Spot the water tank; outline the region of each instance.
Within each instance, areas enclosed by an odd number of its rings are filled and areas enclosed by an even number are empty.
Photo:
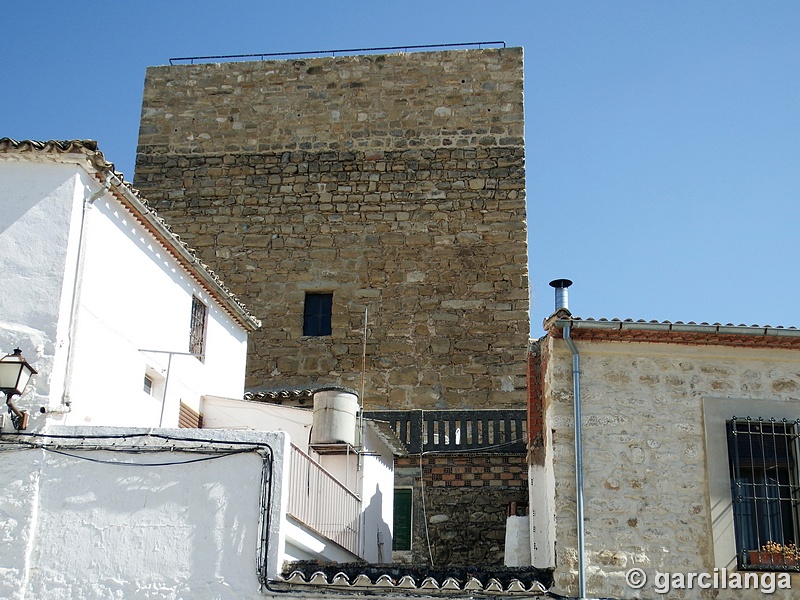
[[[311,444],[356,444],[357,416],[359,408],[358,397],[356,393],[345,388],[326,388],[315,391],[313,398],[313,426],[311,434]]]

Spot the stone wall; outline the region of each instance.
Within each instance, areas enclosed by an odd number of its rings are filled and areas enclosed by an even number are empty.
[[[519,514],[524,514],[528,504],[526,459],[524,455],[462,455],[440,456],[423,456],[421,466],[419,455],[397,459],[395,465],[395,485],[413,488],[412,541],[411,557],[414,564],[431,564],[431,556],[436,567],[448,565],[503,565],[506,524],[509,505],[515,503]]]
[[[725,418],[800,416],[800,373],[797,350],[788,350],[684,345],[661,343],[598,342],[576,339],[581,361],[582,427],[587,579],[588,595],[624,598],[654,597],[653,578],[657,573],[736,571],[730,511],[730,484],[725,443]],[[548,337],[543,341],[546,360],[544,410],[553,435],[557,550],[556,591],[573,594],[577,591],[577,560],[572,369],[572,356],[563,340]],[[695,583],[692,590],[673,590],[669,598],[761,598],[759,590],[702,589]],[[639,591],[626,586],[625,573],[633,567],[643,568],[650,581]],[[792,574],[793,588],[800,586],[800,576]]]
[[[368,315],[365,402],[368,408],[524,407],[525,401],[526,351],[529,333],[521,48],[158,67],[147,69],[135,182],[170,224],[227,283],[264,323],[250,338],[247,385],[250,389],[327,383],[360,388],[365,310]],[[308,291],[333,293],[332,336],[302,336],[303,301]]]

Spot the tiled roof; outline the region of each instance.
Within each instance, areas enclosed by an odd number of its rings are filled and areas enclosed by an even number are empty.
[[[244,397],[245,400],[265,402],[279,404],[304,404],[308,401],[313,400],[313,396],[317,391],[336,390],[357,395],[359,393],[352,389],[346,387],[326,384],[312,385],[286,388],[250,389],[245,392]]]
[[[570,315],[568,311],[562,309],[545,321],[545,327],[556,337],[561,337],[564,326],[570,326],[572,337],[576,339],[593,340],[610,340],[732,346],[743,347],[774,348],[800,348],[800,329],[793,327],[773,327],[769,325],[758,325],[684,322],[680,321],[651,321],[627,319],[584,319]]]
[[[318,591],[347,593],[432,596],[447,596],[469,594],[533,597],[547,595],[547,589],[552,583],[552,572],[531,567],[443,567],[437,569],[399,565],[339,564],[320,565],[312,561],[306,562],[301,561],[287,566],[281,581],[269,586],[285,592],[303,587],[310,592]]]
[[[620,324],[620,326],[628,326],[632,323],[634,327],[643,328],[654,325],[662,328],[673,327],[716,328],[733,328],[737,329],[741,328],[761,330],[772,329],[791,331],[797,331],[800,336],[800,329],[793,327],[762,325],[755,324],[751,325],[727,323],[727,324],[716,323],[710,324],[706,322],[697,323],[693,321],[685,323],[681,321],[659,321],[655,320],[647,321],[643,319],[636,320],[630,319],[622,319],[616,318],[612,319],[602,318],[599,319],[589,318],[584,319],[580,317],[573,316],[569,319],[574,322]]]
[[[198,258],[195,251],[186,244],[156,212],[132,185],[124,179],[123,174],[115,170],[113,163],[106,161],[95,140],[55,140],[43,141],[25,140],[19,141],[5,137],[0,139],[0,155],[14,155],[53,158],[66,162],[74,162],[82,165],[95,174],[101,182],[107,182],[109,189],[170,252],[227,311],[241,324],[248,329],[255,330],[261,326],[260,322],[228,288],[217,274]]]
[[[280,404],[296,401],[307,401],[313,399],[313,395],[317,388],[300,388],[298,389],[275,389],[259,391],[251,391],[245,392],[244,397],[245,400],[275,403]]]

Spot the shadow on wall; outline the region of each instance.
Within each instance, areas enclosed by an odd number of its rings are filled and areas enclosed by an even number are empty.
[[[383,494],[380,489],[380,485],[376,483],[375,492],[371,497],[368,505],[364,512],[364,528],[365,532],[364,545],[364,556],[369,562],[388,563],[392,561],[392,535],[390,527],[383,519],[383,509],[384,503]]]

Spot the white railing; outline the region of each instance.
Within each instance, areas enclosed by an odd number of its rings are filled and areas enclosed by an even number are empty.
[[[288,514],[313,530],[343,547],[354,554],[358,555],[359,526],[361,503],[360,498],[351,492],[326,470],[293,443],[291,449]]]

